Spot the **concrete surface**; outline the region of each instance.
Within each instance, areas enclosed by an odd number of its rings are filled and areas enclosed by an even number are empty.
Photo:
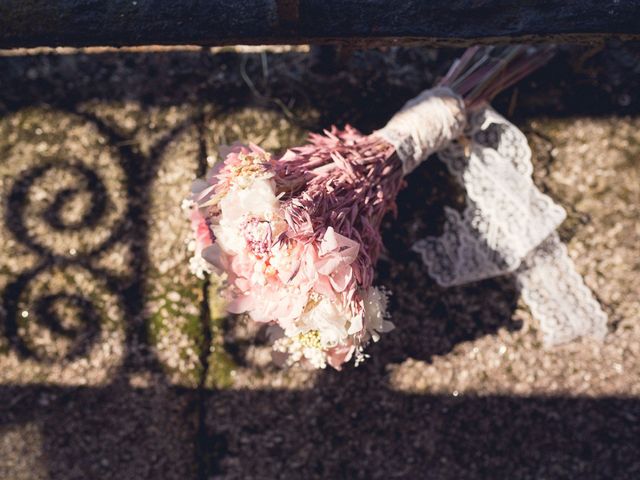
[[[0,56],[0,193],[2,200],[0,279],[0,479],[150,479],[395,478],[632,479],[640,476],[640,256],[640,147],[639,50],[635,44],[563,51],[549,66],[497,99],[495,104],[524,130],[533,146],[536,183],[570,212],[560,232],[577,266],[611,318],[605,343],[583,340],[549,350],[542,349],[540,333],[509,277],[457,288],[439,289],[409,248],[412,242],[443,227],[443,205],[460,205],[460,192],[435,157],[413,174],[398,200],[400,216],[384,221],[386,251],[378,266],[378,281],[393,291],[391,310],[397,329],[370,349],[371,358],[363,366],[339,372],[282,371],[272,366],[262,331],[221,313],[216,286],[188,274],[188,225],[179,208],[191,182],[216,155],[217,145],[244,138],[276,151],[301,143],[307,132],[347,121],[366,132],[378,127],[411,96],[430,85],[456,52],[401,48],[353,53],[341,62],[323,63],[303,52],[257,53],[190,51]]]

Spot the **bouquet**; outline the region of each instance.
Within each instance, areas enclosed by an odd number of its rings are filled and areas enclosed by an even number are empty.
[[[365,346],[393,328],[387,309],[388,292],[374,285],[374,267],[382,247],[380,227],[384,214],[395,209],[395,199],[403,184],[403,178],[430,155],[463,135],[467,114],[548,60],[552,54],[551,48],[512,47],[471,47],[456,61],[436,88],[426,91],[408,103],[382,130],[365,136],[349,125],[342,130],[334,127],[323,134],[311,134],[307,145],[290,149],[278,158],[254,145],[236,145],[219,151],[222,158],[205,177],[194,183],[188,204],[194,233],[192,269],[199,277],[211,273],[222,274],[228,313],[245,313],[254,321],[273,326],[274,351],[283,354],[287,365],[302,363],[318,369],[331,366],[337,369],[353,358],[356,366],[366,358]]]

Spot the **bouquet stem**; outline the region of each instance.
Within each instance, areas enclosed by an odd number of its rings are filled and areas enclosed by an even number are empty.
[[[550,46],[535,47],[523,45],[515,45],[503,47],[471,47],[457,60],[453,64],[443,79],[439,82],[439,86],[448,87],[463,98],[468,109],[472,109],[483,103],[490,102],[497,94],[511,86],[547,62],[554,55],[554,47]]]

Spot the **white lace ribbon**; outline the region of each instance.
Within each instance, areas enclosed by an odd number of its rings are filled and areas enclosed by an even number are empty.
[[[588,336],[602,340],[606,334],[607,316],[576,270],[564,244],[560,240],[556,231],[526,257],[516,272],[516,276],[523,298],[531,310],[533,317],[539,321],[545,345],[554,345],[567,342],[579,336]]]
[[[403,172],[408,174],[435,151],[467,191],[466,207],[462,213],[446,207],[444,234],[439,237],[429,237],[416,243],[412,248],[421,254],[430,274],[442,286],[458,285],[506,274],[514,274],[523,297],[540,325],[546,345],[553,345],[586,335],[601,339],[606,333],[607,317],[583,281],[555,232],[566,216],[564,209],[538,190],[532,180],[531,152],[526,137],[516,127],[489,107],[468,115],[465,133],[471,142],[465,145],[455,142],[465,128],[465,114],[463,100],[448,89],[437,88],[425,92],[407,104],[378,134],[394,145],[403,163]]]

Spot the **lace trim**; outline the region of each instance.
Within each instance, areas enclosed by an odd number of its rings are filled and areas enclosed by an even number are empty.
[[[606,330],[606,316],[576,271],[570,258],[554,232],[566,217],[564,209],[538,190],[532,180],[531,152],[526,137],[513,125],[492,109],[488,108],[469,115],[467,130],[468,145],[455,141],[439,153],[440,158],[467,191],[466,206],[462,214],[447,207],[445,211],[446,219],[443,236],[428,237],[415,243],[412,249],[421,254],[431,276],[442,286],[458,285],[514,272],[521,286],[523,297],[541,324],[546,345],[551,345],[567,341],[582,335],[589,335],[602,339]]]
[[[579,336],[590,336],[599,340],[603,339],[607,332],[607,316],[584,282],[568,254],[567,248],[560,240],[557,233],[553,233],[525,259],[516,273],[517,280],[520,285],[523,298],[530,308],[533,315],[539,322],[545,345],[554,345],[567,342]]]

